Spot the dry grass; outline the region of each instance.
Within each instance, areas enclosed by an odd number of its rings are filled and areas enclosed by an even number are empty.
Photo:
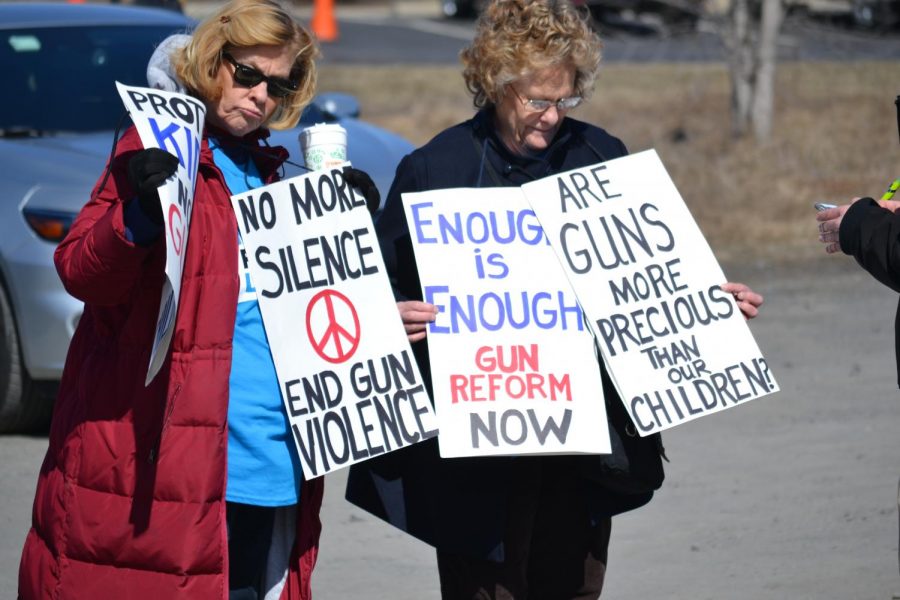
[[[900,155],[893,102],[900,77],[900,62],[856,63],[794,63],[779,65],[775,134],[770,142],[760,146],[751,140],[731,138],[728,75],[724,66],[688,64],[606,65],[592,99],[573,116],[602,126],[624,140],[632,152],[655,147],[720,259],[756,258],[764,261],[788,257],[805,258],[821,252],[815,236],[812,202],[819,200],[843,202],[857,195],[880,195],[886,185],[900,174]],[[421,145],[442,129],[470,116],[473,110],[457,67],[391,67],[327,66],[321,74],[321,88],[351,92],[360,98],[364,117]]]

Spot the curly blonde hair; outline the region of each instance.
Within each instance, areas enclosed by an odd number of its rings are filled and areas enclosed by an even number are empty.
[[[602,43],[596,33],[592,30],[585,14],[578,11],[569,0],[492,0],[477,21],[474,41],[459,54],[464,66],[463,75],[467,88],[473,95],[473,102],[477,108],[497,104],[503,96],[507,85],[545,68],[570,63],[575,69],[575,94],[586,98],[592,92],[601,57]]]
[[[288,129],[296,125],[304,108],[309,104],[315,93],[317,74],[315,62],[319,55],[319,50],[310,34],[292,19],[285,9],[272,0],[231,0],[197,27],[189,44],[173,55],[172,60],[177,75],[190,93],[206,101],[215,101],[221,98],[222,90],[216,80],[217,74],[222,65],[223,54],[235,48],[258,46],[285,46],[294,56],[291,78],[299,81],[299,89],[286,97],[277,99],[278,106],[264,125],[273,129]]]

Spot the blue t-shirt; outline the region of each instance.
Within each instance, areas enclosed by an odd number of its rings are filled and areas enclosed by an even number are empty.
[[[256,292],[251,280],[246,256],[239,232],[238,265],[240,284],[233,344],[229,390],[228,423],[229,431],[226,500],[260,506],[285,506],[298,503],[302,470],[292,437],[258,303]],[[239,194],[264,185],[249,154],[242,150],[243,157],[231,157],[211,138],[214,161],[221,171],[232,194]]]

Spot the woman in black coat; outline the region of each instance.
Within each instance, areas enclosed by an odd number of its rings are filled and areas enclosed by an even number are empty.
[[[644,505],[653,495],[649,488],[636,493],[617,493],[603,483],[602,456],[531,456],[440,459],[435,439],[351,467],[347,491],[348,500],[437,548],[442,598],[598,598],[604,578],[612,515]],[[602,129],[567,117],[591,91],[599,64],[601,43],[582,16],[565,0],[494,0],[479,19],[474,43],[462,52],[465,80],[479,110],[473,118],[448,129],[402,160],[377,226],[381,248],[406,330],[425,380],[431,387],[425,329],[438,312],[435,306],[422,301],[422,293],[401,197],[403,193],[459,187],[518,186],[547,176],[626,155],[625,144]],[[725,284],[748,316],[754,316],[762,298],[741,284]],[[601,366],[609,414],[625,417],[615,389]],[[662,448],[657,434],[655,442],[657,464]]]

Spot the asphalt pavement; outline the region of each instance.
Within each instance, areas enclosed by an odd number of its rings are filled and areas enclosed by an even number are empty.
[[[766,295],[763,312],[751,328],[783,391],[666,431],[663,437],[669,458],[666,483],[649,505],[614,520],[605,598],[620,600],[889,600],[899,592],[897,488],[900,465],[900,400],[893,355],[893,318],[897,295],[876,283],[846,257],[825,257],[791,268],[767,264],[724,265],[727,278],[745,282]],[[388,599],[393,600],[435,600],[439,597],[433,550],[344,502],[345,470],[327,476],[320,558],[312,581],[316,600]],[[47,439],[0,435],[0,600],[14,599],[19,552],[29,525],[34,486]],[[810,243],[815,235],[811,216]]]
[[[896,294],[874,282],[845,257],[822,257],[810,263],[788,267],[762,263],[725,265],[729,279],[744,281],[767,296],[762,315],[751,327],[783,391],[678,427],[663,435],[669,458],[666,483],[650,505],[614,520],[605,598],[620,600],[887,600],[900,593],[897,492],[900,473],[900,401],[893,355],[893,318]],[[430,600],[439,598],[433,551],[343,501],[344,471],[327,477],[320,559],[312,582],[317,600],[373,599]],[[324,46],[326,61],[359,63],[456,62],[457,51],[471,36],[471,23],[446,22],[427,4],[396,1],[385,9],[338,7],[339,40]],[[0,436],[0,600],[15,599],[19,554],[29,524],[35,481],[47,442],[45,437]],[[900,55],[899,37],[866,35],[817,23],[788,23],[780,47],[782,59],[896,60]],[[683,36],[648,36],[609,32],[605,60],[721,60],[719,41],[710,31]],[[187,6],[201,16],[200,3]],[[815,235],[810,217],[810,244]]]

